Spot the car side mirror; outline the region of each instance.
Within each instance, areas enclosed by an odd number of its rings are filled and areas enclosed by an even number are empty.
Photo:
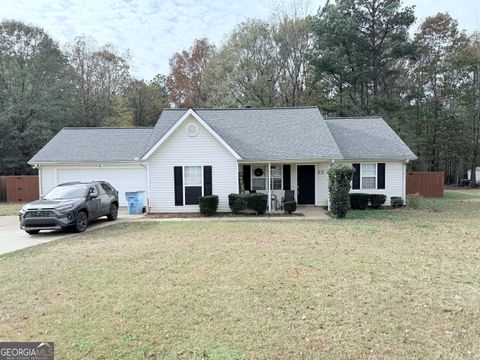
[[[88,200],[94,199],[99,197],[98,196],[97,194],[89,194],[87,197]]]

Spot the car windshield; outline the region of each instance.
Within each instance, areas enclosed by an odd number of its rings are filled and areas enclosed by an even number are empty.
[[[60,186],[54,188],[48,193],[44,197],[44,199],[53,200],[68,199],[81,198],[86,196],[86,191],[87,187],[83,184],[76,185],[72,185]]]

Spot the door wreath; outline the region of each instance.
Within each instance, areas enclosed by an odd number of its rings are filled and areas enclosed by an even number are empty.
[[[254,175],[258,177],[259,177],[263,176],[263,172],[264,173],[262,169],[260,168],[256,168],[254,171]]]

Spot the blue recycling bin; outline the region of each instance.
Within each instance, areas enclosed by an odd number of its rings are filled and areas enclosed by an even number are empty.
[[[136,191],[132,192],[127,192],[125,193],[126,199],[128,203],[128,213],[131,214],[142,214],[143,210],[143,206],[145,193],[144,191]]]

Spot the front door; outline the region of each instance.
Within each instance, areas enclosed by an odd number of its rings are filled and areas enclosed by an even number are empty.
[[[297,174],[298,196],[298,204],[315,204],[315,165],[297,165]]]

